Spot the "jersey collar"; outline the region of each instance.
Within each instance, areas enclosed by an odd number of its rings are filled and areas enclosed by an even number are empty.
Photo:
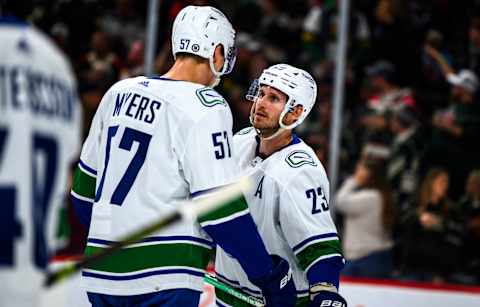
[[[150,79],[162,80],[167,81],[183,81],[181,80],[177,80],[164,77],[160,76],[152,76],[147,79]]]
[[[259,152],[260,144],[260,137],[257,135],[255,135],[256,144],[255,153],[255,157],[261,157],[259,158],[264,159],[269,158]],[[301,142],[301,139],[294,133],[292,133],[292,138],[290,143],[279,149],[276,151],[278,152],[292,145],[293,145],[297,144]]]

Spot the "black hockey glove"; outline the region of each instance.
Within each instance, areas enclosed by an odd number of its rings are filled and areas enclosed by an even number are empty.
[[[295,306],[296,300],[296,290],[291,271],[288,262],[282,258],[276,255],[272,255],[272,258],[274,266],[271,272],[262,278],[252,279],[251,282],[261,289],[266,303],[266,307],[284,307]]]

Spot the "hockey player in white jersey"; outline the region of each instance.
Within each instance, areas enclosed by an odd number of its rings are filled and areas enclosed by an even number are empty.
[[[176,63],[163,77],[140,77],[123,80],[112,86],[103,97],[93,121],[88,137],[83,146],[80,162],[75,176],[72,194],[76,208],[90,227],[85,254],[90,255],[107,247],[127,234],[171,212],[184,199],[209,196],[214,189],[234,182],[238,177],[237,167],[232,156],[232,117],[227,101],[212,88],[219,81],[221,76],[231,71],[235,62],[234,30],[225,16],[215,8],[189,6],[180,11],[174,22],[172,34],[172,48]],[[244,199],[211,214],[195,224],[184,222],[158,232],[102,261],[88,267],[81,273],[92,306],[197,306],[203,286],[203,278],[213,244],[217,244],[237,259],[247,273],[249,280],[260,288],[267,298],[267,306],[291,306],[295,300],[295,288],[287,261],[268,254],[251,217]]]
[[[293,271],[293,277],[297,291],[297,299],[296,306],[309,306],[313,307],[328,306],[346,307],[346,302],[338,293],[339,277],[344,261],[336,229],[329,212],[329,183],[324,169],[313,150],[293,133],[292,129],[303,122],[315,103],[317,88],[314,79],[305,71],[286,64],[277,64],[264,70],[259,79],[254,82],[247,96],[253,102],[250,118],[253,127],[244,129],[234,136],[234,156],[242,171],[253,179],[254,188],[245,195],[253,218],[270,254],[275,254],[287,259]],[[221,248],[217,248],[216,271],[218,279],[251,295],[261,297],[261,293],[257,287],[249,281],[239,263]],[[216,293],[218,306],[247,306],[225,293],[217,289]]]
[[[42,287],[48,262],[59,243],[55,235],[58,228],[59,214],[67,195],[67,181],[70,171],[70,165],[77,160],[80,148],[80,133],[81,111],[76,89],[76,81],[68,60],[49,38],[34,27],[21,20],[23,13],[28,13],[28,1],[4,1],[0,2],[0,39],[1,43],[0,54],[0,202],[1,206],[0,221],[0,306],[36,307],[41,305],[43,294]]]

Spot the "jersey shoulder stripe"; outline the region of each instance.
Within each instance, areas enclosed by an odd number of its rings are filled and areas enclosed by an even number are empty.
[[[293,251],[296,253],[301,251],[305,247],[313,243],[322,241],[326,241],[334,239],[338,239],[338,237],[337,233],[331,232],[333,233],[326,233],[309,237],[293,247]]]
[[[93,177],[96,177],[97,175],[97,171],[94,169],[90,167],[85,163],[81,160],[79,162],[79,167],[89,175]]]
[[[233,200],[227,202],[215,210],[198,218],[199,223],[204,227],[207,225],[214,225],[222,223],[227,222],[238,217],[249,213],[248,208],[246,201],[243,196],[241,196]]]
[[[299,265],[302,270],[307,271],[315,263],[323,259],[334,257],[343,257],[340,242],[337,237],[330,240],[317,242],[310,244],[296,253]]]
[[[73,195],[77,195],[85,198],[93,200],[95,197],[96,180],[96,176],[94,176],[89,172],[84,171],[84,168],[79,164],[74,174],[72,189]]]

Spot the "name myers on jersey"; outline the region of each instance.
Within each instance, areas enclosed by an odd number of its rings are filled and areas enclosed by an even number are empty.
[[[115,100],[115,105],[112,117],[123,115],[147,123],[152,124],[155,119],[155,112],[160,109],[161,103],[148,97],[132,92],[128,92],[124,93],[118,93]]]
[[[76,90],[67,83],[61,80],[26,67],[18,66],[6,66],[0,65],[0,111],[10,109],[14,111],[23,111],[28,110],[36,115],[43,116],[50,118],[57,118],[69,121],[73,120],[74,105],[77,101]]]

